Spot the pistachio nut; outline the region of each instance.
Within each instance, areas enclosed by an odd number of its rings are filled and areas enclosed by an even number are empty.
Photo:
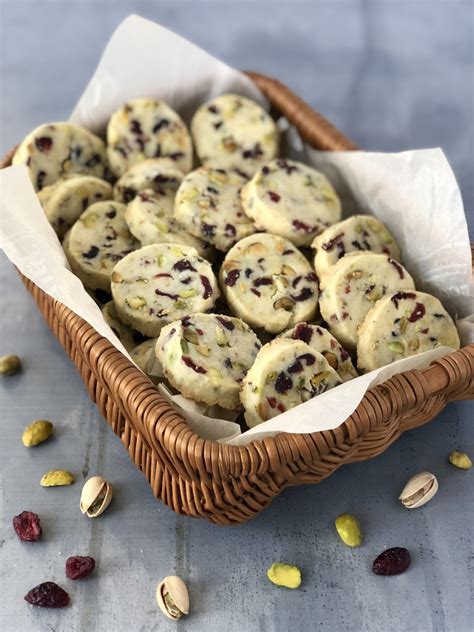
[[[449,454],[449,462],[456,467],[463,469],[470,469],[472,466],[472,461],[468,454],[466,453],[454,450]]]
[[[22,434],[22,441],[25,447],[33,447],[43,442],[49,438],[53,431],[53,424],[47,420],[35,420],[25,428]]]
[[[73,474],[68,471],[64,470],[51,470],[44,474],[41,479],[40,483],[42,487],[61,486],[69,486],[75,482],[75,478]]]
[[[292,589],[297,589],[301,583],[301,572],[298,567],[284,563],[273,563],[267,572],[267,576],[270,581],[276,585]]]
[[[21,370],[21,361],[17,355],[5,355],[0,357],[0,375],[4,375],[6,376],[15,374]]]
[[[352,514],[345,513],[338,516],[335,521],[335,527],[342,541],[349,547],[359,547],[362,542],[362,533],[358,519]]]
[[[425,504],[434,497],[438,490],[438,482],[435,476],[429,472],[422,472],[410,478],[400,494],[399,499],[403,505],[409,509],[420,507]]]
[[[105,479],[99,476],[94,476],[87,480],[83,487],[81,494],[80,505],[81,512],[91,518],[95,518],[102,514],[111,502],[113,494],[113,489],[111,484]]]
[[[159,607],[166,616],[174,621],[189,613],[189,594],[185,583],[179,576],[166,576],[158,585],[156,591],[156,598]]]

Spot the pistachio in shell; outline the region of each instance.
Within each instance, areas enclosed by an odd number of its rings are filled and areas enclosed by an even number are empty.
[[[438,490],[438,482],[435,475],[429,472],[422,472],[410,478],[400,494],[399,499],[404,506],[409,509],[418,508],[425,504],[434,497]]]
[[[93,476],[86,481],[81,492],[80,507],[81,512],[91,518],[97,517],[103,513],[111,502],[113,494],[113,489],[111,484],[105,479],[99,476]]]
[[[185,583],[179,576],[167,576],[158,584],[156,592],[156,597],[158,605],[162,612],[169,618],[173,620],[177,620],[189,613],[189,594]]]

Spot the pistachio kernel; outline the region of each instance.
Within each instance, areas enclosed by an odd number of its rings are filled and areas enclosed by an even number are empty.
[[[405,349],[402,343],[398,342],[394,341],[396,342],[391,342],[387,345],[389,350],[395,353],[399,354],[403,354],[405,350]]]
[[[33,447],[47,440],[53,432],[53,424],[47,420],[35,420],[25,428],[22,434],[22,441],[25,447]]]
[[[456,467],[462,469],[470,469],[472,466],[472,461],[468,454],[466,453],[454,450],[449,454],[449,462]]]
[[[282,297],[274,302],[273,307],[276,309],[283,309],[286,311],[291,311],[294,305],[295,305],[295,301],[288,297]]]
[[[273,563],[267,572],[267,576],[270,581],[276,585],[292,589],[297,589],[301,584],[301,570],[296,566],[283,563]]]
[[[186,585],[180,577],[176,576],[168,576],[163,581],[158,584],[156,591],[156,598],[159,607],[166,616],[174,621],[189,613],[189,594]]]
[[[44,474],[41,479],[40,483],[42,487],[63,486],[69,486],[75,482],[75,478],[73,474],[68,471],[64,470],[51,470]]]
[[[347,513],[345,513],[338,516],[335,521],[335,527],[342,541],[349,547],[359,547],[362,542],[362,534],[359,522],[355,516]]]
[[[0,357],[0,375],[4,375],[7,376],[15,374],[21,370],[21,361],[17,355],[5,355]]]
[[[325,358],[330,366],[337,371],[338,367],[338,360],[336,354],[333,353],[328,351],[323,351],[322,354]]]

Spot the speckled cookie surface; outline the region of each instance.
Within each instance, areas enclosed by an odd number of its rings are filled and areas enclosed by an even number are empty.
[[[312,247],[316,249],[315,262],[315,269],[320,278],[325,275],[334,264],[347,253],[358,251],[370,251],[376,253],[385,253],[400,262],[400,249],[393,236],[385,225],[374,217],[363,215],[355,215],[345,220],[337,223],[327,228],[313,240]]]
[[[278,154],[279,136],[275,122],[261,106],[248,98],[233,94],[224,94],[202,105],[195,113],[191,125],[191,130],[197,155],[203,165],[224,168],[236,168],[242,170],[249,178],[265,162],[274,158]]]
[[[113,301],[110,301],[104,305],[101,310],[105,320],[122,343],[126,350],[130,352],[134,348],[143,341],[143,336],[120,321],[114,305]]]
[[[327,178],[317,170],[298,162],[281,159],[277,159],[262,166],[242,190],[242,202],[246,214],[253,219],[257,228],[278,234],[288,239],[298,246],[307,246],[311,244],[315,236],[330,225],[341,220],[341,206],[338,196]]]
[[[387,294],[400,290],[410,290],[415,289],[413,279],[402,265],[385,254],[359,253],[349,253],[333,266],[330,273],[321,280],[321,292],[319,301],[321,313],[328,324],[331,332],[347,349],[354,350],[357,344],[358,336],[358,329],[368,312],[373,306],[375,302]]]
[[[45,187],[52,184],[65,175],[76,173],[80,173],[103,178],[106,170],[106,157],[105,144],[101,139],[82,127],[69,123],[60,122],[42,125],[31,132],[18,147],[12,159],[12,165],[26,164],[35,190],[39,191]]]
[[[316,313],[318,296],[318,279],[307,260],[292,243],[278,236],[266,233],[256,233],[241,240],[228,252],[220,269],[220,280],[222,289],[233,312],[253,327],[262,328],[271,333],[278,333],[302,321],[311,320]]]
[[[105,180],[91,176],[76,175],[76,176],[59,180],[54,184],[39,192],[39,197],[48,220],[60,238],[63,238],[66,233],[89,206],[98,201],[112,199],[112,186]],[[44,191],[48,191],[45,195],[41,195]]]
[[[460,348],[460,339],[456,328],[450,316],[438,299],[426,293],[415,291],[400,291],[386,296],[375,304],[373,308],[369,311],[360,327],[357,349],[359,370],[367,372],[400,359],[434,349],[439,346],[448,346],[456,350]]]
[[[202,167],[186,175],[177,192],[175,202],[175,215],[178,220],[190,233],[212,244],[218,249],[226,252],[240,239],[255,232],[252,220],[248,218],[243,209],[240,197],[240,191],[247,182],[246,178],[232,170],[216,169]]]
[[[91,205],[79,218],[65,237],[63,244],[64,249],[72,270],[88,288],[110,291],[110,279],[112,271],[117,262],[141,245],[130,233],[124,218],[126,206],[114,201],[102,201]]]
[[[245,410],[245,418],[249,427],[253,427],[286,411],[341,383],[338,375],[323,356],[303,341],[284,338],[278,338],[262,347],[255,361],[244,380],[241,392],[241,400]]]
[[[125,103],[122,107],[112,114],[107,127],[107,154],[111,169],[115,176],[119,177],[133,164],[147,158],[154,158],[167,157],[174,161],[177,168],[184,172],[190,171],[192,164],[192,141],[186,126],[178,114],[163,101],[144,98],[138,98]]]
[[[240,409],[239,392],[243,378],[253,363],[261,346],[254,332],[243,322],[237,318],[211,314],[192,314],[163,328],[156,347],[156,353],[163,367],[165,375],[171,384],[187,397],[193,400],[230,409]]]
[[[182,245],[156,244],[143,247],[127,256],[114,267],[111,287],[114,302],[120,319],[147,336],[156,337],[164,325],[192,313],[209,311],[213,306],[218,295],[218,285],[210,264],[200,256],[194,248]]]
[[[170,192],[175,193],[183,178],[183,174],[170,159],[161,158],[157,159],[148,159],[134,164],[121,176],[115,184],[113,193],[116,200],[124,203],[128,203],[133,200],[137,193],[146,189],[153,189],[155,192],[163,194]]]
[[[128,204],[125,214],[125,218],[131,232],[143,245],[147,245],[159,243],[171,243],[187,245],[196,248],[199,254],[205,258],[212,258],[213,250],[209,244],[188,233],[174,217],[174,192],[170,190],[165,190],[161,192],[157,192],[150,189],[146,189],[137,194],[133,200]]]
[[[322,326],[304,323],[300,323],[291,329],[281,334],[281,338],[288,338],[296,340],[301,340],[307,344],[314,350],[322,354],[326,359],[331,367],[336,371],[343,382],[358,376],[349,354],[330,332]]]

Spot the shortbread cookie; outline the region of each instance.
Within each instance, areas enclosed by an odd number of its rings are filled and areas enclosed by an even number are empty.
[[[298,246],[309,246],[316,235],[329,226],[340,220],[341,214],[341,206],[338,196],[327,178],[317,170],[298,162],[281,159],[277,159],[262,166],[242,190],[242,202],[246,214],[254,220],[257,229],[268,231],[283,236]]]
[[[245,418],[248,426],[253,427],[278,415],[340,384],[339,376],[323,356],[303,341],[283,338],[278,338],[267,344],[260,350],[255,361],[243,381],[241,392],[241,400],[245,410]]]
[[[115,308],[113,301],[110,301],[104,305],[101,310],[105,320],[117,337],[122,343],[126,350],[130,352],[133,349],[138,345],[143,342],[143,337],[139,332],[135,331],[120,321]]]
[[[188,172],[192,166],[192,141],[186,126],[178,114],[162,101],[144,98],[138,98],[125,103],[122,107],[112,114],[107,127],[107,154],[112,171],[118,178],[132,165],[147,158],[154,158],[167,157],[174,161],[177,168],[184,172]]]
[[[262,328],[271,333],[278,333],[299,322],[312,319],[316,314],[318,295],[318,279],[305,257],[291,242],[278,236],[266,233],[258,233],[247,237],[238,242],[227,254],[220,271],[221,286],[230,307],[235,314],[254,327]]]
[[[243,378],[253,363],[261,346],[254,332],[241,319],[213,314],[193,314],[168,325],[161,331],[156,348],[156,353],[163,367],[164,373],[169,382],[185,396],[196,401],[235,410],[240,408],[239,392]]]
[[[355,251],[370,251],[376,253],[386,253],[397,261],[401,261],[400,249],[393,236],[384,224],[374,217],[363,215],[355,215],[345,220],[337,223],[327,228],[313,240],[312,247],[316,249],[315,261],[315,268],[318,275],[321,279],[336,262],[346,254]]]
[[[128,229],[124,217],[126,206],[114,201],[102,201],[91,205],[79,218],[65,237],[63,244],[64,249],[72,270],[81,280],[87,288],[110,291],[110,278],[113,268],[119,260],[140,246]]]
[[[121,320],[146,335],[152,337],[158,336],[162,326],[189,314],[211,310],[218,295],[218,285],[210,264],[198,255],[194,248],[182,245],[155,244],[143,247],[127,256],[115,266],[112,276],[112,293],[117,312]]]
[[[323,317],[328,324],[331,332],[347,349],[354,350],[357,344],[358,336],[358,329],[369,310],[373,307],[374,303],[386,295],[401,290],[413,290],[415,286],[412,278],[403,266],[395,260],[384,254],[362,253],[354,252],[346,255],[336,264],[331,268],[331,273],[321,279],[320,310]]]
[[[85,129],[72,123],[59,122],[40,126],[30,133],[18,147],[12,159],[12,165],[26,164],[33,185],[38,192],[44,187],[52,184],[65,175],[75,173],[91,175],[103,178],[106,171],[106,159],[105,144],[101,139]]]
[[[218,167],[225,169],[234,168],[242,170],[250,178],[262,164],[272,159],[277,155],[279,146],[279,136],[276,124],[267,112],[255,102],[247,98],[234,94],[224,94],[202,105],[195,113],[191,125],[191,130],[197,155],[203,165]]]
[[[149,189],[142,191],[128,204],[125,216],[126,221],[132,234],[144,245],[160,243],[171,243],[187,245],[195,248],[202,257],[212,259],[213,249],[209,244],[188,233],[178,221],[173,217],[174,194],[168,191],[161,194]]]
[[[112,186],[105,180],[91,176],[76,175],[69,178],[61,179],[39,192],[38,196],[42,203],[45,214],[55,231],[61,239],[81,215],[89,206],[98,201],[112,199]],[[41,196],[46,190],[46,194]]]
[[[132,359],[141,371],[155,384],[163,377],[163,371],[160,363],[155,354],[155,350],[157,338],[151,338],[134,347],[130,351],[130,355]]]
[[[183,174],[170,159],[161,158],[144,160],[133,165],[119,178],[114,187],[114,199],[124,203],[128,203],[134,199],[138,192],[148,189],[152,189],[158,193],[162,194],[169,193],[175,193],[183,178]]]
[[[359,339],[357,347],[358,369],[367,372],[386,365],[396,360],[431,350],[439,346],[448,346],[455,350],[460,348],[460,338],[452,319],[438,299],[426,293],[415,291],[400,291],[386,296],[377,302],[367,314],[359,330]]]
[[[322,326],[304,323],[300,323],[280,336],[296,340],[301,340],[306,343],[314,350],[322,354],[326,359],[332,368],[336,371],[343,382],[352,379],[358,375],[353,365],[349,354],[329,331]]]
[[[232,170],[217,169],[202,167],[187,175],[182,182],[176,195],[175,204],[175,215],[177,219],[190,233],[214,245],[217,249],[226,252],[240,239],[255,232],[252,222],[243,211],[240,195],[241,188],[247,183],[247,178]]]

